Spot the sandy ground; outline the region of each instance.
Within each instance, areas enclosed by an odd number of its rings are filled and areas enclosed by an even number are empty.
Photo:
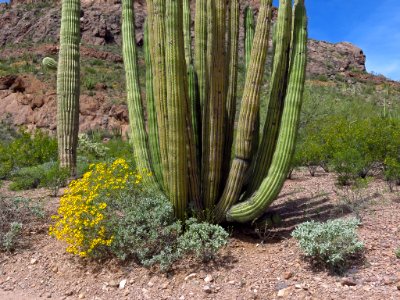
[[[14,254],[0,253],[0,299],[15,300],[52,298],[57,299],[205,299],[370,299],[400,299],[400,261],[393,252],[400,246],[400,197],[398,192],[389,193],[385,183],[376,179],[367,190],[357,193],[346,193],[347,197],[352,199],[352,205],[341,200],[344,192],[336,188],[334,175],[321,172],[312,178],[305,171],[296,171],[292,180],[288,180],[278,199],[271,209],[282,216],[283,221],[281,225],[263,234],[257,234],[252,227],[228,228],[232,233],[229,244],[212,263],[204,264],[189,259],[175,266],[172,272],[164,274],[138,266],[133,262],[121,264],[113,260],[97,262],[79,259],[65,253],[65,245],[46,235],[50,220],[24,231],[24,246]],[[289,235],[296,225],[308,220],[324,220],[341,217],[349,217],[355,213],[363,219],[358,233],[366,248],[364,260],[354,260],[351,268],[341,277],[323,269],[317,269],[303,258],[296,241]],[[55,212],[58,199],[49,197],[47,190],[37,190],[22,193],[24,197],[47,199],[46,208],[50,214]],[[4,195],[11,196],[15,194],[8,191],[5,183],[0,191]],[[123,288],[118,287],[121,281],[126,282]]]

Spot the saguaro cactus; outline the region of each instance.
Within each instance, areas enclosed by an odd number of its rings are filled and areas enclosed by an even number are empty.
[[[72,175],[75,173],[79,124],[79,105],[80,83],[80,56],[79,52],[80,34],[80,0],[63,0],[62,3],[61,29],[60,34],[60,47],[57,78],[57,126],[58,148],[58,156],[61,167],[65,167],[71,170]]]
[[[272,0],[261,0],[257,23],[248,64],[245,85],[242,98],[232,161],[231,155],[234,127],[237,80],[239,16],[239,6],[237,1],[230,1],[228,6],[225,0],[196,0],[194,65],[191,61],[191,42],[188,0],[148,0],[148,34],[146,44],[150,43],[150,51],[146,54],[147,67],[152,69],[153,81],[147,80],[148,96],[154,91],[154,107],[151,103],[153,98],[147,97],[149,132],[145,130],[137,71],[133,19],[133,0],[123,0],[123,50],[127,79],[127,92],[135,154],[138,166],[155,171],[154,153],[160,152],[160,166],[162,176],[155,176],[161,188],[173,203],[177,217],[183,219],[190,214],[190,206],[197,211],[196,215],[205,216],[218,223],[225,220],[243,222],[251,221],[262,215],[278,194],[286,177],[294,147],[304,87],[306,60],[307,20],[303,0],[295,0],[293,13],[291,0],[280,0],[276,30],[272,73],[269,86],[267,118],[262,136],[262,146],[255,151],[254,141],[258,136],[257,121],[271,26]],[[147,137],[154,139],[156,126],[158,130],[158,138],[147,144]],[[227,27],[226,16],[229,10],[229,22]],[[195,115],[200,105],[201,114]]]

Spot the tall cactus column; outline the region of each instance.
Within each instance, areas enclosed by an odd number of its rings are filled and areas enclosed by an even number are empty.
[[[270,169],[267,176],[262,182],[258,190],[254,193],[250,199],[232,207],[227,214],[227,220],[230,221],[246,222],[254,220],[262,214],[265,210],[275,199],[281,189],[289,171],[290,163],[294,151],[298,124],[299,121],[304,89],[305,75],[307,57],[307,19],[304,4],[304,0],[296,0],[294,11],[294,28],[292,36],[292,48],[289,79],[278,139]]]
[[[211,6],[207,13],[214,13],[210,22],[212,27],[208,34],[212,34],[208,40],[209,40],[207,53],[210,73],[209,82],[209,96],[204,105],[205,106],[203,120],[204,133],[202,141],[203,143],[203,191],[205,207],[210,210],[215,206],[215,203],[220,195],[222,176],[222,167],[224,143],[224,129],[226,102],[226,51],[225,47],[226,23],[226,0],[216,0],[211,2]]]
[[[188,107],[187,83],[184,51],[183,32],[182,27],[183,21],[182,0],[166,0],[166,16],[165,20],[166,38],[165,44],[166,54],[167,87],[168,109],[169,133],[168,143],[169,157],[169,192],[170,200],[174,206],[177,217],[183,220],[186,214],[188,195],[188,167],[186,143],[186,114]]]
[[[272,0],[262,0],[261,2],[259,19],[257,25],[252,53],[246,78],[245,86],[239,118],[238,129],[236,140],[235,154],[226,185],[221,199],[217,206],[215,214],[218,222],[224,219],[226,211],[238,200],[243,186],[246,173],[252,153],[252,138],[254,138],[254,129],[259,109],[260,93],[268,49],[269,34],[271,22],[272,8]]]
[[[143,110],[139,82],[137,66],[137,62],[136,45],[134,27],[134,21],[133,0],[123,0],[122,5],[122,26],[123,48],[123,56],[126,75],[126,80],[127,100],[132,138],[132,143],[134,146],[134,155],[137,166],[140,171],[151,172],[153,171],[150,164],[150,155],[148,150],[147,139],[144,123]],[[156,182],[154,177],[149,177],[145,176],[144,180],[148,183],[156,187]]]
[[[76,166],[77,148],[79,124],[79,105],[80,83],[80,56],[79,52],[80,34],[80,0],[62,0],[62,10],[60,40],[60,47],[57,80],[57,126],[58,148],[58,156],[61,167],[65,167],[71,170],[71,174],[74,175],[76,171]]]

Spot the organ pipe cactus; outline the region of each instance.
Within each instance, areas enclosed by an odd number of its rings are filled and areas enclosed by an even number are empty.
[[[57,79],[57,127],[58,149],[58,156],[61,167],[67,168],[71,170],[71,174],[75,175],[76,166],[77,148],[79,124],[79,105],[80,83],[80,55],[79,51],[80,37],[80,0],[62,0],[62,7],[61,25],[60,36],[60,46]]]
[[[231,221],[246,222],[253,221],[263,214],[279,193],[288,172],[294,147],[303,95],[306,62],[307,24],[304,0],[295,0],[294,9],[290,0],[280,0],[276,30],[272,73],[269,84],[267,117],[261,139],[262,146],[255,149],[254,140],[258,137],[257,120],[260,108],[260,97],[264,84],[264,70],[267,59],[272,13],[272,0],[261,0],[247,71],[236,131],[237,138],[233,139],[237,89],[239,22],[239,1],[211,0],[196,0],[194,44],[190,33],[190,21],[189,0],[147,0],[148,14],[148,30],[146,36],[146,65],[151,76],[147,76],[147,114],[142,106],[137,70],[132,0],[123,0],[123,53],[126,72],[128,105],[137,165],[157,173],[157,162],[153,153],[159,153],[160,176],[154,176],[154,186],[162,190],[174,205],[176,216],[183,220],[194,208],[197,216],[205,216],[214,222]],[[144,114],[148,116],[148,126],[144,126]],[[156,128],[158,133],[158,144],[155,132]]]

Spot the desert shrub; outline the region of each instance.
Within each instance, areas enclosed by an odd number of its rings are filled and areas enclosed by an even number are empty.
[[[357,219],[343,219],[331,220],[324,223],[321,223],[313,221],[303,223],[297,226],[292,235],[299,243],[301,249],[306,256],[310,257],[316,261],[323,263],[335,269],[340,269],[346,266],[350,257],[360,252],[364,247],[363,243],[358,240],[356,229],[360,223]]]
[[[0,208],[1,206],[0,215],[0,251],[12,251],[18,246],[21,235],[22,227],[31,223],[39,219],[43,219],[45,215],[42,205],[36,203],[29,199],[17,197],[18,198],[8,198],[0,196]]]
[[[125,160],[118,159],[112,163],[100,163],[90,166],[90,170],[82,178],[72,182],[60,201],[60,205],[57,216],[53,216],[55,223],[50,229],[50,234],[68,243],[67,251],[82,257],[100,257],[114,254],[119,260],[134,259],[146,266],[159,265],[162,270],[170,268],[173,263],[186,255],[193,254],[200,258],[211,257],[226,243],[227,234],[221,227],[204,223],[197,223],[191,219],[185,232],[181,222],[175,219],[172,206],[165,196],[150,190],[143,184],[143,176],[151,176],[151,174],[141,174],[133,170]]]
[[[88,156],[92,156],[96,159],[104,158],[106,156],[108,149],[102,142],[91,140],[87,134],[79,134],[78,149],[78,151],[84,155]]]
[[[70,171],[64,168],[60,168],[58,162],[48,162],[43,164],[31,167],[27,167],[19,169],[15,171],[11,174],[11,178],[12,182],[9,187],[12,190],[25,190],[32,189],[40,187],[48,187],[53,191],[53,195],[56,196],[59,188],[65,186],[66,182],[70,175]]]
[[[46,162],[57,160],[57,143],[56,139],[49,136],[43,132],[38,130],[31,134],[22,130],[12,141],[0,142],[0,173],[1,179],[8,178],[14,170],[25,167],[37,166]]]
[[[220,248],[226,245],[229,234],[220,226],[207,223],[198,223],[197,220],[192,218],[186,221],[186,230],[183,235],[179,239],[179,248],[184,252],[188,253],[192,253],[198,258],[204,261],[208,261],[214,257]]]

